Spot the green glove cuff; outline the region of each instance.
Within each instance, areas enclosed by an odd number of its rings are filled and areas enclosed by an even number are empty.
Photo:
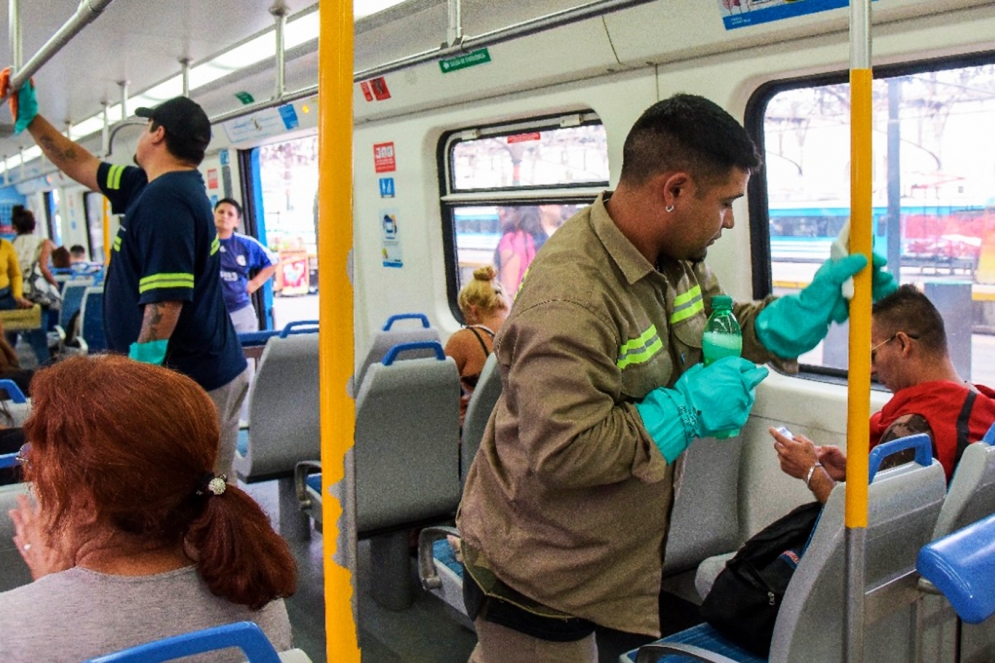
[[[658,388],[649,393],[642,401],[634,403],[648,433],[668,463],[673,463],[697,436],[698,418],[694,411],[677,392],[664,388]]]
[[[33,82],[29,80],[18,90],[18,115],[15,119],[14,135],[19,134],[24,131],[38,114],[38,105]]]
[[[129,358],[140,362],[158,365],[161,365],[164,360],[166,354],[168,343],[168,339],[161,339],[144,343],[131,343],[129,350]]]

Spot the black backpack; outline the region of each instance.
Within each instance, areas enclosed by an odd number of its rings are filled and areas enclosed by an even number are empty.
[[[701,616],[724,636],[739,645],[760,656],[768,657],[775,623],[786,589],[813,532],[823,505],[815,502],[799,507],[762,530],[745,543],[717,577],[701,608]]]

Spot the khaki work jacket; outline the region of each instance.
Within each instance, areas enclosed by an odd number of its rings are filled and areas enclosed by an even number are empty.
[[[667,260],[656,270],[620,232],[606,211],[603,193],[594,204],[567,221],[548,241],[529,269],[511,312],[495,341],[503,390],[468,476],[458,519],[467,567],[486,593],[502,597],[540,615],[580,617],[606,627],[653,635],[659,633],[658,596],[661,585],[663,549],[673,497],[674,473],[647,433],[633,404],[658,386],[671,386],[684,371],[701,360],[701,340],[712,297],[723,292],[706,264]],[[735,313],[743,329],[743,355],[756,362],[773,358],[754,337],[753,320],[765,303],[735,305]]]

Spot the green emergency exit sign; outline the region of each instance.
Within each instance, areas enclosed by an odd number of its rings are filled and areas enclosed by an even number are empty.
[[[491,61],[488,49],[483,48],[455,58],[440,60],[439,65],[443,74],[462,69],[486,63]]]

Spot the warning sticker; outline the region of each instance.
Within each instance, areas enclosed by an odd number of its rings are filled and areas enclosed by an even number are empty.
[[[392,172],[396,170],[394,142],[376,144],[373,146],[375,162],[375,172],[379,173],[388,172]]]

